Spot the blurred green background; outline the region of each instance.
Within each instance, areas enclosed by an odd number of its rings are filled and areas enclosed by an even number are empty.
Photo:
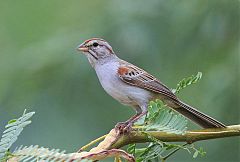
[[[184,77],[195,74],[199,71],[203,72],[203,79],[197,84],[181,91],[179,97],[193,106],[226,124],[236,124],[240,123],[239,100],[239,64],[240,60],[239,53],[240,16],[239,9],[239,0],[170,0],[166,1],[160,0],[140,0],[136,1],[130,0],[94,0],[90,1],[70,0],[66,1],[52,0],[31,1],[27,0],[16,1],[10,0],[6,1],[0,0],[0,131],[2,132],[7,121],[20,116],[24,109],[37,112],[31,125],[26,128],[15,145],[25,145],[36,144],[47,147],[64,149],[70,152],[74,151],[91,140],[108,132],[119,121],[124,121],[135,113],[131,109],[120,104],[105,93],[100,85],[94,72],[86,58],[75,50],[77,45],[92,37],[100,37],[105,39],[111,44],[118,56],[143,68],[162,80],[166,85],[172,88]],[[208,161],[235,162],[240,160],[239,137],[232,138],[198,142],[197,145],[203,147],[207,153],[206,157],[199,158],[195,161]],[[187,152],[180,151],[168,161],[194,161]],[[195,125],[190,125],[190,128],[199,128]]]

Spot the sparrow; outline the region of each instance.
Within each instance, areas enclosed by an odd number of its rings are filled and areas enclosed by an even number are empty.
[[[204,128],[221,128],[226,127],[225,125],[211,117],[203,113],[181,101],[170,89],[159,80],[155,77],[142,69],[130,63],[119,58],[115,53],[110,45],[104,39],[98,38],[93,38],[85,41],[76,48],[84,54],[85,54],[92,67],[95,69],[97,76],[103,88],[108,94],[121,103],[125,105],[130,106],[136,111],[136,114],[126,121],[124,122],[117,123],[116,128],[123,132],[127,132],[131,130],[133,123],[143,116],[147,114],[148,108],[148,103],[152,100],[160,99],[169,107],[185,116],[197,124]]]

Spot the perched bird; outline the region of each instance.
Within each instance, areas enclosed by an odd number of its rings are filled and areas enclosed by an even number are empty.
[[[147,113],[148,105],[149,101],[159,99],[163,101],[167,105],[176,111],[182,114],[197,124],[205,128],[221,128],[226,126],[220,122],[188,105],[178,99],[175,94],[172,93],[170,89],[166,86],[159,80],[147,72],[140,68],[119,58],[115,53],[112,48],[105,40],[98,38],[93,38],[87,40],[78,46],[77,49],[85,54],[89,61],[91,65],[95,70],[101,84],[105,91],[115,99],[121,103],[132,107],[136,110],[136,114],[129,119],[125,122],[119,122],[116,126],[120,131],[127,132],[130,130],[134,122]]]

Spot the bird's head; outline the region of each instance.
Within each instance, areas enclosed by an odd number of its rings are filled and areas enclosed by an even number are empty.
[[[93,38],[85,41],[77,47],[77,50],[82,52],[86,55],[89,60],[91,64],[96,64],[94,63],[99,62],[105,59],[110,57],[115,56],[115,54],[112,48],[105,40],[98,38]]]

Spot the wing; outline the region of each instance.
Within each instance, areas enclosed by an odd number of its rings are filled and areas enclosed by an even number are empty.
[[[118,71],[119,78],[126,83],[131,85],[146,89],[147,90],[157,93],[158,93],[171,98],[175,100],[177,100],[177,97],[173,94],[169,88],[162,83],[156,78],[145,71],[129,63],[125,62],[121,63],[119,68]]]

